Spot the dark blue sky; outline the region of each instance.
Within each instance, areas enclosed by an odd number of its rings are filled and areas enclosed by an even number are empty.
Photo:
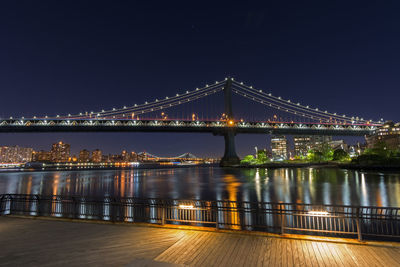
[[[1,1],[0,6],[0,84],[1,96],[0,117],[65,114],[130,105],[192,89],[223,78],[229,75],[288,99],[335,112],[375,119],[400,120],[398,111],[400,74],[400,4],[396,1],[264,1],[263,5],[243,1],[239,3],[216,1],[212,2],[198,1],[175,2],[125,1]],[[51,143],[61,139],[72,144],[73,150],[101,148],[107,152],[118,152],[123,148],[138,151],[144,150],[161,155],[179,154],[188,151],[201,155],[221,156],[223,152],[223,138],[205,134],[155,134],[133,133],[109,134],[0,134],[0,145],[28,145],[38,149],[48,149]],[[237,138],[238,151],[242,155],[253,151],[253,146],[266,147],[266,135],[244,135]]]

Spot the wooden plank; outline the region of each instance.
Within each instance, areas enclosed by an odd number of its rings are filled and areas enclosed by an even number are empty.
[[[312,265],[313,266],[322,266],[319,262],[319,261],[316,254],[315,253],[313,248],[312,243],[311,241],[302,241],[303,244],[305,249],[307,249],[307,251],[309,255]]]
[[[386,254],[382,247],[376,247],[366,246],[362,248],[368,253],[376,258],[377,262],[382,263],[388,266],[395,266],[399,265],[397,263],[392,257],[385,255]]]
[[[365,254],[364,250],[363,252],[360,246],[354,245],[343,244],[343,245],[339,247],[342,248],[344,252],[347,256],[345,259],[349,259],[350,258],[354,261],[357,266],[378,266],[376,263],[376,259],[367,254]]]
[[[338,266],[340,266],[344,267],[345,265],[344,261],[343,263],[342,255],[338,253],[337,249],[336,248],[338,244],[328,243],[324,243],[324,244],[327,248],[332,254],[332,256],[336,262]],[[350,266],[348,263],[346,266]]]
[[[204,242],[204,245],[199,248],[199,251],[196,252],[196,258],[191,261],[190,265],[206,265],[203,263],[209,260],[215,263],[215,259],[207,259],[210,258],[212,254],[213,256],[212,252],[216,250],[216,249],[219,245],[218,244],[222,241],[220,241],[223,237],[223,235],[219,234],[212,233],[211,235],[210,233],[209,239]]]
[[[322,255],[321,254],[318,245],[319,247],[319,243],[317,242],[311,241],[311,248],[312,248],[315,255],[317,259],[319,266],[328,266],[325,262]]]
[[[176,254],[174,259],[173,259],[168,262],[176,263],[187,264],[186,262],[189,262],[193,260],[193,253],[199,252],[202,245],[206,245],[208,243],[207,240],[211,237],[210,233],[204,232],[202,233],[198,233],[198,235],[194,236],[190,239],[185,242],[183,249],[180,253]]]
[[[268,266],[269,264],[269,260],[271,255],[271,251],[272,243],[271,238],[266,238],[261,241],[263,241],[261,246],[260,249],[260,255],[258,261],[257,266]]]
[[[229,266],[229,264],[234,254],[234,252],[236,248],[240,242],[241,241],[241,237],[236,235],[230,235],[230,239],[229,248],[226,254],[224,255],[226,256],[222,258],[220,262],[221,262],[221,266]]]

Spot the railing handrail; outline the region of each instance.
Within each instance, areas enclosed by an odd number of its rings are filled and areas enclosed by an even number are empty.
[[[104,201],[104,199],[115,200],[114,202],[121,202],[121,200],[131,200],[154,201],[158,201],[162,203],[167,202],[183,202],[216,203],[224,203],[245,204],[256,205],[287,206],[311,207],[332,208],[364,209],[375,209],[379,210],[385,209],[396,210],[400,211],[400,207],[394,207],[388,206],[384,207],[376,206],[363,206],[347,205],[325,204],[315,204],[301,203],[279,202],[267,202],[245,201],[218,200],[205,200],[189,199],[157,198],[124,197],[107,196],[103,197],[84,196],[76,195],[52,195],[30,194],[0,194],[0,198],[3,198],[7,196],[14,197],[37,197],[41,199],[57,199],[57,198],[66,200],[69,199],[74,199],[78,198],[87,201]],[[239,208],[244,205],[241,205],[234,208]]]

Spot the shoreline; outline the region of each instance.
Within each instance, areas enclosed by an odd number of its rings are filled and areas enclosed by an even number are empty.
[[[143,165],[139,166],[115,167],[80,167],[82,168],[74,167],[76,168],[51,167],[42,169],[42,168],[29,168],[23,169],[25,168],[7,169],[0,169],[0,173],[10,173],[35,172],[58,171],[96,171],[101,170],[105,171],[110,170],[131,170],[154,169],[160,169],[181,168],[204,167],[215,167],[219,165],[215,164],[208,164],[186,165],[168,165],[148,164]]]
[[[335,168],[355,170],[366,170],[389,171],[400,171],[400,166],[392,165],[364,165],[347,163],[329,162],[312,162],[308,163],[269,163],[257,165],[237,165],[231,167],[238,168],[248,169],[259,168],[268,168],[272,169],[283,168],[305,168],[309,167],[314,168]]]

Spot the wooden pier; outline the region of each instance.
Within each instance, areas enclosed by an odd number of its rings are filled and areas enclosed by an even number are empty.
[[[315,241],[267,236],[254,234],[224,233],[212,231],[187,230],[156,227],[150,227],[126,224],[74,222],[65,220],[24,218],[1,216],[0,221],[0,266],[186,266],[340,266],[400,266],[400,244],[384,243],[377,245],[364,245],[355,241],[350,243]]]

